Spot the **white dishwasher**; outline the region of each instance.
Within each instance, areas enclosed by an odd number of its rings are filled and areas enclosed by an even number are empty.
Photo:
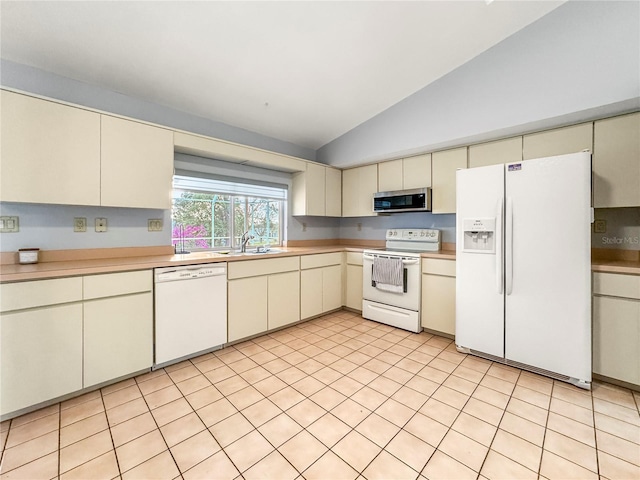
[[[227,263],[216,263],[209,265],[199,265],[179,267],[158,268],[154,270],[155,296],[155,356],[154,369],[221,347],[227,340]]]

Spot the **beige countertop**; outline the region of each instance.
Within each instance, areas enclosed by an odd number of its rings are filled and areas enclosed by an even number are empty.
[[[371,246],[343,245],[329,245],[327,246],[288,247],[279,247],[277,253],[262,254],[228,255],[215,252],[196,252],[184,255],[141,255],[121,257],[43,262],[29,265],[7,264],[0,266],[0,283],[96,274],[149,269],[175,266],[205,264],[220,262],[230,262],[313,254],[339,252],[359,252]],[[593,260],[591,269],[596,272],[602,272],[640,275],[640,262],[636,261],[608,260]],[[422,253],[421,258],[433,258],[451,260],[456,260],[455,251],[449,250],[442,250],[438,252]]]

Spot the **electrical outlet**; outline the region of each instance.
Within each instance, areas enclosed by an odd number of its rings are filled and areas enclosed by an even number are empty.
[[[0,219],[0,233],[15,233],[19,232],[19,216],[2,216]]]
[[[594,232],[597,233],[606,233],[606,220],[595,220],[594,223]]]
[[[107,219],[105,218],[95,218],[95,231],[100,233],[105,232],[107,232]]]
[[[302,232],[306,232],[307,228],[307,224],[303,222],[302,225]]]
[[[162,219],[149,219],[148,222],[148,231],[151,232],[155,232],[162,231],[163,223]]]
[[[74,217],[74,232],[79,232],[77,233],[86,232],[87,228],[87,219],[84,217]]]
[[[362,229],[362,223],[357,223],[357,231],[361,231]]]

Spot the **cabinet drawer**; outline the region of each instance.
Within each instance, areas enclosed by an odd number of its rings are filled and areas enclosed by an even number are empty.
[[[338,252],[332,253],[309,255],[302,256],[300,262],[300,267],[302,270],[306,269],[315,268],[333,265],[340,265],[342,262],[342,254]]]
[[[422,258],[422,273],[433,274],[447,276],[451,276],[455,277],[456,271],[456,265],[454,260],[449,260],[429,258]]]
[[[228,267],[228,279],[235,279],[249,277],[266,275],[291,271],[299,270],[300,260],[299,256],[289,257],[273,259],[265,259],[246,261],[229,262]]]
[[[82,300],[82,277],[67,278],[4,284],[0,285],[0,311],[3,312],[79,301]]]
[[[596,272],[593,278],[593,293],[603,295],[636,299],[640,299],[640,276],[634,275],[615,274]]]
[[[362,253],[351,252],[347,252],[346,255],[346,263],[350,265],[360,265],[360,267],[363,263],[362,259],[363,255]]]
[[[134,293],[152,291],[152,272],[148,270],[132,272],[94,275],[83,277],[84,299],[91,299],[109,297]]]

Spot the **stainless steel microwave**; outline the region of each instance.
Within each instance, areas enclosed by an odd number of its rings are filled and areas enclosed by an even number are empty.
[[[419,212],[429,212],[432,210],[431,199],[431,188],[422,188],[418,189],[374,193],[373,200],[373,211],[379,213]]]

